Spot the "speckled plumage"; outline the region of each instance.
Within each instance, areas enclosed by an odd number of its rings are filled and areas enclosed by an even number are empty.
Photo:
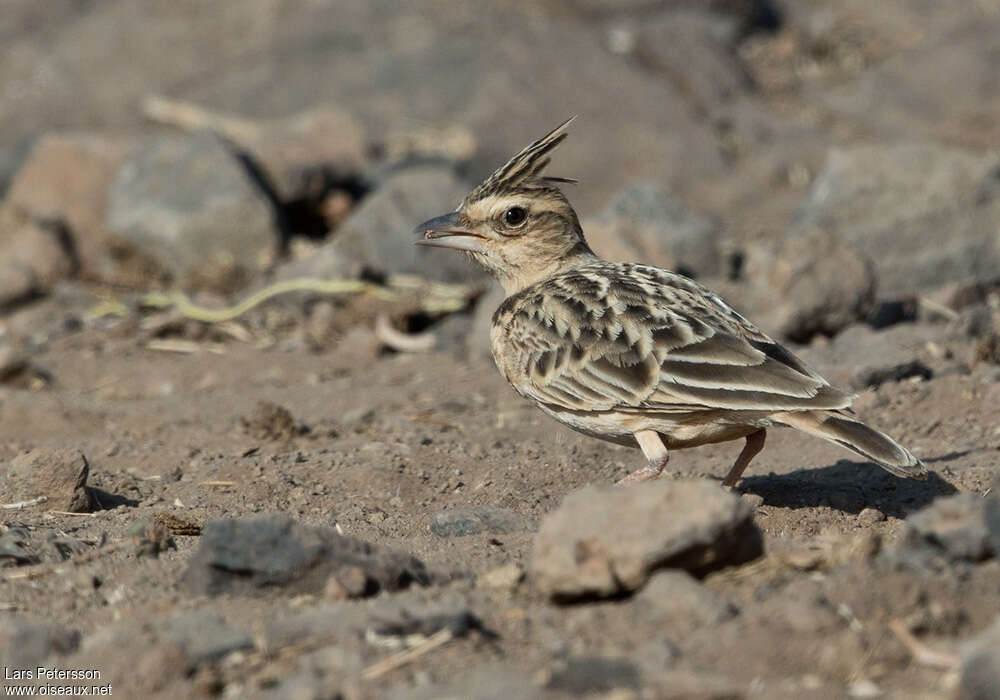
[[[645,265],[607,262],[596,256],[587,245],[574,210],[553,182],[566,180],[541,177],[550,151],[564,139],[567,122],[519,153],[471,193],[457,211],[417,227],[426,237],[422,244],[462,249],[497,277],[509,295],[494,314],[490,341],[497,367],[519,394],[536,402],[543,411],[571,427],[592,436],[642,448],[650,464],[625,480],[634,482],[657,475],[667,462],[668,450],[746,437],[746,446],[724,482],[732,486],[763,444],[766,427],[783,424],[837,442],[901,476],[921,477],[926,473],[922,464],[890,438],[856,420],[849,411],[852,396],[834,387],[706,288],[679,274]]]

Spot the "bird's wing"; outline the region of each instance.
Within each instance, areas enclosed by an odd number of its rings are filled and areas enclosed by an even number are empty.
[[[508,300],[496,313],[493,330],[494,354],[502,371],[520,393],[550,406],[583,411],[687,412],[701,410],[775,411],[848,407],[853,397],[832,387],[787,350],[749,323],[712,293],[685,278],[654,268],[603,263],[601,268],[564,274]]]

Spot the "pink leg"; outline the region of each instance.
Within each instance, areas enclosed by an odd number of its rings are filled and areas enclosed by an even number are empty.
[[[617,482],[618,486],[645,481],[659,476],[669,461],[669,454],[658,433],[649,430],[637,431],[634,435],[648,462],[646,466],[633,472]]]
[[[746,439],[745,445],[723,482],[723,486],[732,488],[738,482],[743,472],[747,467],[755,456],[763,449],[765,441],[766,432],[763,428],[745,437]]]

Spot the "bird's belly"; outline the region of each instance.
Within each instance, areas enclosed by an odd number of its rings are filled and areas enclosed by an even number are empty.
[[[668,449],[677,449],[727,441],[742,438],[770,424],[768,420],[748,417],[747,421],[730,421],[720,417],[714,421],[709,417],[683,413],[657,416],[639,415],[613,411],[601,411],[587,412],[566,410],[539,404],[543,411],[573,429],[593,437],[633,447],[637,446],[633,433],[643,430],[652,430],[659,433]]]

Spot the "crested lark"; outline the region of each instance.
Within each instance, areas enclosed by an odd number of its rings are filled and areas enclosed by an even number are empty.
[[[556,184],[573,180],[543,176],[551,151],[564,140],[569,120],[527,147],[472,191],[455,211],[428,221],[416,229],[425,237],[418,244],[464,251],[498,280],[508,296],[492,316],[491,350],[498,368],[519,394],[535,401],[544,412],[586,435],[641,448],[649,463],[619,482],[641,481],[659,475],[668,461],[668,450],[745,438],[745,445],[723,483],[732,487],[764,444],[766,428],[786,425],[844,446],[900,477],[926,478],[926,467],[901,445],[852,417],[852,395],[838,390],[707,289],[679,274],[649,266],[602,261],[586,243],[577,215]]]

